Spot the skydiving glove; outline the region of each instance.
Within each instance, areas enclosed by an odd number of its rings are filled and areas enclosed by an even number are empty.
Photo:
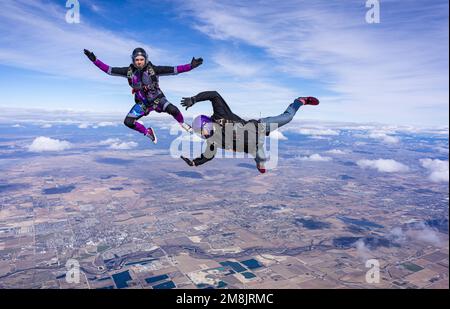
[[[189,166],[195,166],[194,162],[193,161],[189,159],[184,157],[185,156],[180,156],[180,158],[184,160]]]
[[[88,57],[90,61],[95,62],[97,58],[96,57],[94,53],[86,49],[84,49],[84,54]]]
[[[203,63],[203,59],[201,58],[197,58],[193,57],[191,61],[191,67],[194,68],[198,67],[199,66]]]
[[[196,102],[194,97],[183,97],[181,101],[181,105],[186,108],[186,110],[195,104]]]

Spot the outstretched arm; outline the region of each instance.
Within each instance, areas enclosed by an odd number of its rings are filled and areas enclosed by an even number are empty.
[[[191,160],[182,156],[180,158],[184,160],[189,166],[198,166],[203,164],[213,159],[214,158],[217,151],[217,149],[214,144],[215,143],[207,143],[206,149],[204,153],[201,154],[201,156],[193,160]]]
[[[110,75],[118,76],[127,77],[128,67],[111,67],[108,65],[104,63],[97,58],[94,53],[86,49],[84,49],[84,54],[101,70],[106,73]]]
[[[211,101],[214,112],[215,115],[219,117],[224,117],[226,118],[233,114],[231,110],[225,101],[217,91],[207,91],[199,93],[195,96],[191,97],[186,97],[182,98],[181,105],[185,107],[186,110],[198,102],[205,101]]]
[[[166,75],[178,75],[176,74],[187,72],[199,66],[203,63],[203,59],[201,58],[196,58],[192,57],[191,63],[182,65],[174,66],[154,66],[155,72],[156,74],[161,76]]]

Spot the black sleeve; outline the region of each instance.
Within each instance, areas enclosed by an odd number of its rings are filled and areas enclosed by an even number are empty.
[[[195,102],[199,102],[208,100],[211,101],[213,107],[214,113],[213,117],[239,121],[242,119],[233,113],[228,105],[225,101],[220,95],[217,91],[206,91],[198,94],[194,96]]]
[[[110,70],[110,75],[119,76],[127,77],[127,74],[129,67],[111,67]]]
[[[200,157],[193,160],[195,166],[198,166],[203,164],[213,159],[217,151],[217,149],[214,143],[207,143],[206,149],[204,153],[202,153]]]
[[[176,72],[175,67],[171,66],[154,66],[155,74],[158,75],[171,75],[176,74]]]

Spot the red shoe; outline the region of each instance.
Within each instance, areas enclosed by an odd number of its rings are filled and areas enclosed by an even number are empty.
[[[257,163],[257,168],[259,172],[263,174],[267,172],[266,171],[265,166],[261,163]]]
[[[153,128],[149,127],[148,129],[147,127],[147,131],[146,136],[150,138],[155,145],[157,142],[157,137],[155,132]]]
[[[320,102],[317,98],[313,97],[300,97],[296,100],[298,100],[304,105],[319,105]]]

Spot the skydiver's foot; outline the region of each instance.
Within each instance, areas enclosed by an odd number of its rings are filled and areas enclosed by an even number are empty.
[[[147,133],[144,135],[150,138],[155,145],[157,142],[157,137],[154,129],[150,127],[148,128],[147,129]]]
[[[300,97],[295,100],[295,101],[299,101],[302,105],[319,105],[320,101],[317,98],[313,97]]]
[[[257,163],[256,165],[259,172],[263,174],[266,173],[266,169],[263,163]]]
[[[182,123],[181,126],[181,127],[189,133],[192,134],[193,132],[193,130],[191,126],[190,125],[186,123]]]

